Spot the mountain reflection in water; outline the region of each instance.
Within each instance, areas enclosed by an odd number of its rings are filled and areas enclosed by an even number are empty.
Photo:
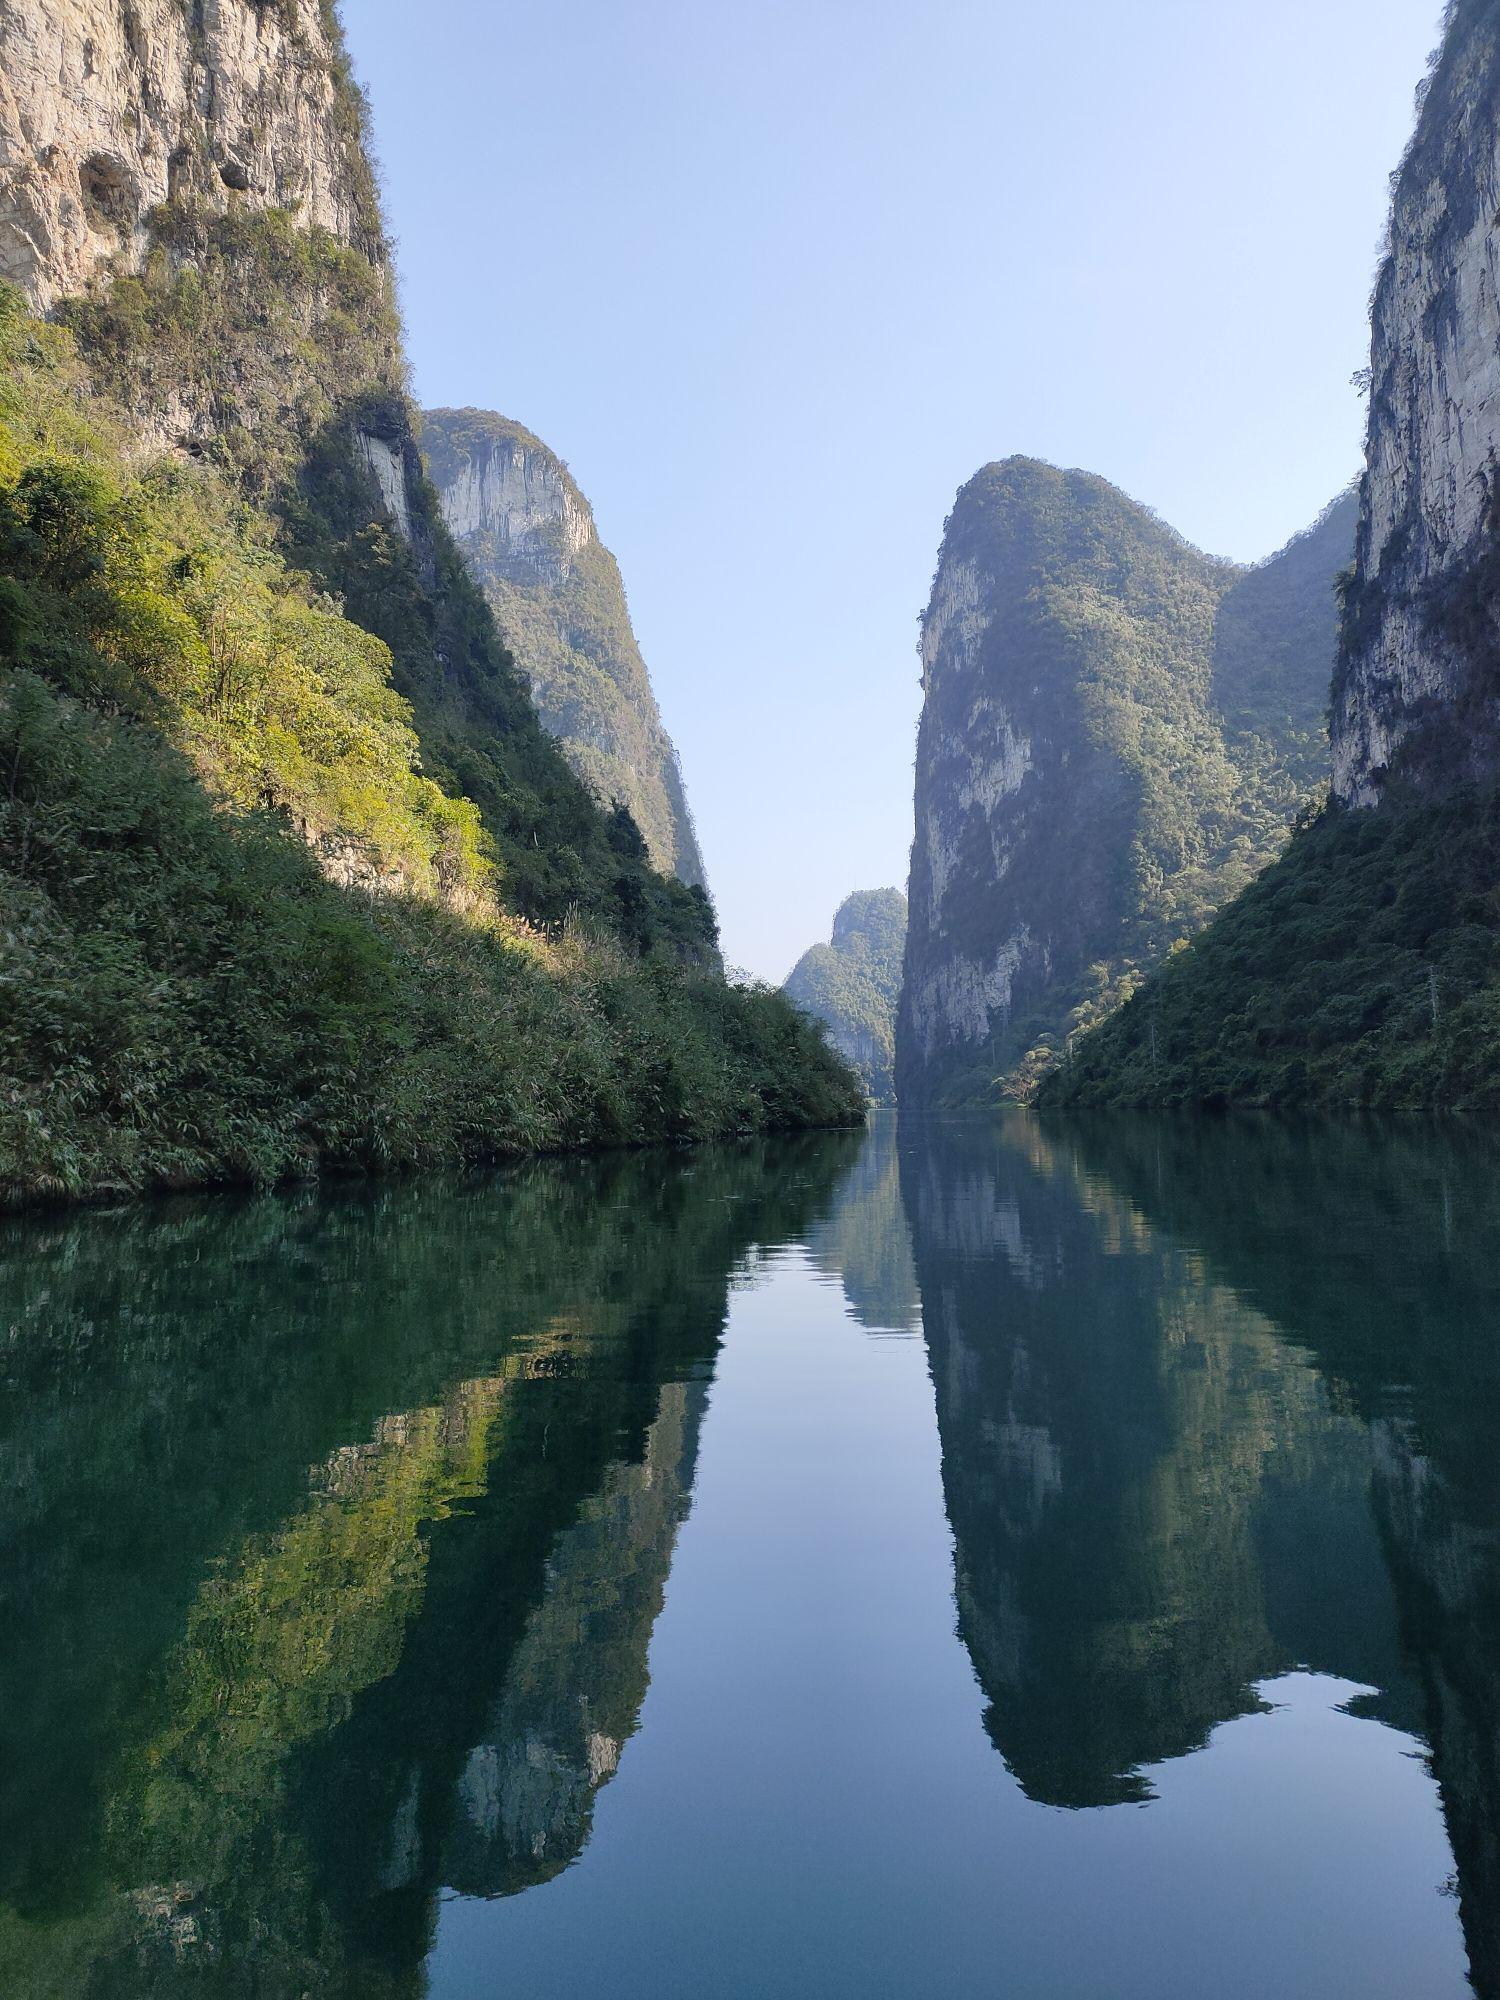
[[[0,1315],[6,1374],[0,1443],[0,1990],[8,1996],[406,1996],[513,1991],[503,1931],[486,1930],[481,1972],[448,1935],[449,1899],[514,1899],[545,1953],[548,1897],[674,1821],[621,1812],[592,1849],[597,1803],[618,1772],[670,1792],[646,1710],[654,1634],[671,1650],[662,1700],[680,1705],[705,1654],[690,1595],[671,1634],[661,1612],[701,1458],[738,1452],[737,1409],[778,1442],[762,1468],[767,1519],[713,1512],[688,1572],[755,1606],[782,1479],[836,1447],[844,1397],[891,1395],[829,1331],[782,1330],[807,1365],[764,1408],[733,1369],[714,1383],[739,1294],[770,1289],[811,1326],[844,1300],[852,1338],[926,1343],[960,1637],[980,1687],[983,1734],[952,1717],[963,1777],[931,1775],[935,1805],[981,1872],[1014,1868],[981,1803],[1015,1786],[1011,1839],[1054,1843],[1124,1807],[1166,1812],[1175,1770],[1228,1771],[1269,1705],[1325,1714],[1329,1687],[1370,1729],[1338,1752],[1415,1739],[1430,1753],[1452,1861],[1412,1891],[1458,1913],[1475,1991],[1500,1997],[1500,1147],[1464,1130],[1116,1119],[1043,1122],[878,1119],[868,1134],[542,1166],[490,1176],[7,1223],[0,1232]],[[753,1890],[751,1801],[807,1870],[835,1839],[871,1881],[886,1828],[839,1826],[837,1797],[776,1789],[773,1740],[831,1727],[806,1648],[848,1612],[800,1607],[796,1628],[768,1594],[757,1643],[779,1690],[770,1724],[730,1704],[718,1739],[723,1909],[664,1904],[641,1918],[679,1957],[633,1966],[624,1939],[608,1984],[554,1990],[671,1993],[701,1934],[700,1991],[753,1993],[790,1914]],[[964,1930],[951,1962],[1009,1950],[1017,1995],[1122,1991],[1064,1956],[1069,1913],[1042,1908],[1026,1940],[948,1870]],[[799,1943],[802,1993],[919,1991],[873,1948],[874,1916],[852,1896]],[[839,1667],[850,1723],[899,1651],[877,1591],[858,1607],[876,1638]],[[806,1525],[852,1576],[878,1576],[889,1525],[852,1515]],[[930,1435],[933,1408],[905,1391],[904,1436]],[[870,1785],[901,1746],[886,1735],[857,1767]],[[1453,1990],[1436,1917],[1430,1992]],[[1257,1935],[1234,1894],[1224,1886],[1226,1929]],[[937,1618],[919,1642],[937,1660],[954,1640]],[[973,1990],[937,1967],[925,1992]],[[746,1942],[746,1971],[722,1955],[728,1934]],[[1330,1991],[1311,1955],[1300,1992]]]

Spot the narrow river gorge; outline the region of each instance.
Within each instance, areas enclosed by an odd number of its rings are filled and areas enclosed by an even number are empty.
[[[8,1221],[0,1234],[0,1612],[0,1991],[19,2000],[163,1996],[906,1996],[926,1991],[1102,2000],[1403,2000],[1500,1994],[1500,1145],[1464,1126],[1015,1116],[999,1121],[879,1117],[866,1133],[541,1164],[495,1174]]]

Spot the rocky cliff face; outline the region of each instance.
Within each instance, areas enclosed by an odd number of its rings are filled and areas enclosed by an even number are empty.
[[[1021,459],[987,467],[961,491],[948,525],[922,635],[925,701],[918,743],[909,929],[897,1043],[897,1087],[904,1103],[961,1102],[993,1094],[1027,1095],[1072,1033],[1108,1013],[1151,965],[1193,932],[1274,853],[1321,764],[1319,719],[1335,644],[1333,581],[1353,527],[1347,503],[1270,566],[1249,573],[1205,556],[1102,479]]]
[[[1168,966],[1048,1084],[1048,1102],[1078,1105],[1192,1103],[1421,1109],[1490,1107],[1500,1086],[1493,888],[1500,809],[1500,549],[1494,507],[1500,426],[1500,13],[1491,0],[1451,0],[1441,49],[1420,94],[1416,135],[1394,179],[1390,243],[1372,299],[1371,403],[1354,566],[1347,578],[1331,705],[1332,793],[1340,807],[1308,827],[1182,961]]]
[[[833,1044],[857,1070],[873,1102],[894,1104],[894,1040],[907,922],[906,900],[896,889],[855,893],[845,900],[835,916],[830,943],[815,946],[802,956],[783,987],[797,1005],[827,1026]]]
[[[0,0],[0,275],[20,286],[39,309],[84,290],[97,274],[136,269],[151,248],[150,214],[164,203],[191,198],[215,210],[279,208],[381,261],[384,253],[373,181],[362,147],[358,103],[347,78],[335,20],[327,0],[135,0]]]
[[[1395,181],[1390,250],[1379,276],[1373,307],[1371,408],[1356,565],[1333,704],[1333,778],[1336,797],[1355,806],[1375,803],[1393,772],[1422,789],[1438,791],[1500,770],[1500,564],[1494,510],[1500,413],[1500,17],[1488,0],[1459,0],[1422,103],[1416,136]]]
[[[691,885],[704,884],[704,871],[674,746],[665,730],[631,623],[618,565],[598,537],[591,508],[564,465],[533,433],[487,411],[434,411],[423,418],[422,443],[446,520],[532,689],[541,720],[603,805],[627,804],[657,867]]]

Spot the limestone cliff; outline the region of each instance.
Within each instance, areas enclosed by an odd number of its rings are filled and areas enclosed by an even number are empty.
[[[1421,790],[1439,791],[1471,779],[1492,779],[1500,767],[1500,562],[1494,506],[1500,432],[1500,13],[1486,0],[1459,0],[1423,98],[1415,137],[1395,181],[1389,251],[1379,275],[1373,305],[1370,420],[1357,553],[1332,710],[1334,794],[1347,804],[1372,805],[1394,772]]]
[[[834,917],[831,941],[806,951],[786,981],[783,989],[798,1006],[826,1024],[835,1047],[857,1070],[873,1103],[894,1104],[894,1039],[907,921],[906,899],[895,889],[855,893],[846,899]]]
[[[705,883],[704,871],[674,747],[665,730],[632,626],[618,564],[598,536],[591,508],[563,462],[528,430],[489,412],[441,410],[424,414],[421,441],[449,530],[464,554],[530,687],[542,720],[602,805],[628,805],[657,867],[691,885]]]
[[[363,149],[359,101],[347,74],[335,19],[326,0],[131,0],[0,0],[0,272],[42,309],[81,291],[98,275],[137,269],[151,249],[150,216],[161,205],[190,198],[217,211],[278,208],[383,262],[385,256],[373,178]]]
[[[922,636],[925,699],[918,744],[909,927],[895,1066],[901,1101],[915,1104],[1028,1094],[1072,1034],[1112,1010],[1150,966],[1190,936],[1273,855],[1322,766],[1320,715],[1335,644],[1334,574],[1347,559],[1350,503],[1335,504],[1315,531],[1258,572],[1210,559],[1102,479],[1020,458],[985,468],[961,491],[948,524]]]
[[[223,474],[273,520],[289,563],[391,650],[393,687],[412,707],[421,769],[478,808],[503,870],[509,908],[535,923],[558,924],[573,910],[601,921],[634,946],[662,942],[711,963],[713,919],[705,898],[654,873],[634,831],[601,812],[539,725],[531,694],[449,535],[422,468],[378,192],[367,148],[364,99],[351,75],[333,0],[0,0],[0,269],[72,333],[98,395],[126,414],[140,464],[162,452]],[[337,825],[318,827],[314,848],[340,886],[403,888],[409,880]],[[267,788],[265,801],[301,826],[301,804]]]

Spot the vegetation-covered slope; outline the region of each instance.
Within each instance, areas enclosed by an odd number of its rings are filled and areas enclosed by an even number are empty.
[[[1297,833],[1285,854],[1108,1022],[1074,1046],[1069,1062],[1046,1083],[1040,1101],[1049,1105],[1241,1104],[1254,1106],[1495,1107],[1500,1102],[1500,797],[1493,790],[1457,792],[1441,803],[1391,800],[1375,812],[1330,806]]]
[[[559,741],[569,762],[604,806],[626,805],[644,837],[654,866],[692,886],[704,884],[704,872],[674,747],[664,727],[631,621],[618,564],[597,535],[590,507],[563,463],[528,430],[494,413],[474,410],[424,412],[420,442],[446,521],[496,617],[501,634],[526,678],[543,724]]]
[[[871,1099],[878,1104],[894,1104],[894,1039],[906,930],[906,901],[898,890],[856,892],[842,903],[834,919],[831,942],[812,947],[800,960],[784,984],[784,992],[803,1010],[827,1024],[834,1047],[856,1068]]]
[[[68,332],[31,319],[12,293],[0,300],[0,811],[0,1190],[6,1198],[302,1172],[321,1162],[385,1165],[855,1116],[855,1082],[780,996],[727,988],[712,957],[700,899],[652,874],[629,818],[599,815],[536,724],[476,599],[435,606],[415,561],[377,522],[340,546],[313,505],[288,517],[370,603],[370,624],[415,633],[401,677],[388,647],[288,562],[286,529],[243,499],[244,484],[183,457],[141,453],[123,411],[111,409]],[[489,813],[433,780],[417,711],[391,684],[399,677],[422,694],[429,736],[472,761]],[[453,689],[422,675],[445,639],[471,617],[472,651],[455,657]],[[88,315],[96,339],[112,324],[101,306]],[[572,886],[587,916],[562,921]]]
[[[555,924],[573,911],[604,921],[638,948],[658,943],[705,958],[713,953],[713,916],[704,896],[658,876],[625,823],[600,810],[548,737],[421,474],[388,280],[365,256],[274,211],[222,216],[177,203],[153,217],[153,249],[139,275],[120,278],[65,309],[91,378],[152,444],[174,448],[220,469],[243,496],[278,519],[281,551],[391,651],[393,685],[410,702],[428,775],[476,802],[502,862],[508,906],[531,921]]]
[[[1104,480],[1021,459],[987,467],[961,493],[949,521],[923,634],[925,703],[919,739],[910,923],[897,1049],[897,1085],[904,1103],[959,1103],[1030,1094],[1072,1035],[1111,1012],[1158,960],[1194,933],[1278,849],[1316,769],[1315,730],[1335,644],[1334,574],[1348,558],[1349,510],[1336,507],[1314,533],[1256,572],[1213,561]]]

